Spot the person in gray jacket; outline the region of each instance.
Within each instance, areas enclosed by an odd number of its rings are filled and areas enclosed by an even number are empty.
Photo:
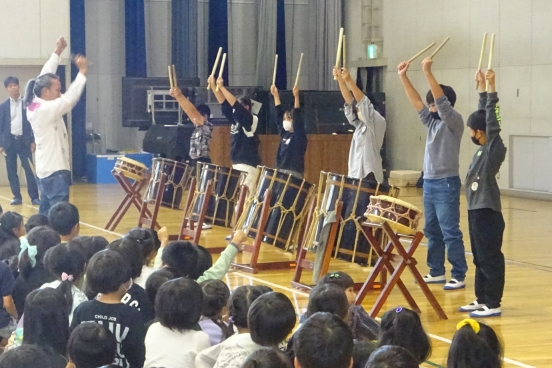
[[[448,86],[440,85],[432,73],[431,68],[433,61],[430,57],[423,59],[422,68],[431,88],[426,97],[427,107],[422,101],[420,96],[407,77],[408,63],[403,61],[398,67],[398,73],[411,103],[418,113],[422,122],[427,128],[427,138],[425,147],[423,196],[425,223],[424,232],[428,240],[428,248],[427,263],[430,269],[430,273],[424,277],[425,283],[445,283],[445,248],[449,262],[452,266],[451,278],[443,289],[450,290],[465,288],[465,278],[467,267],[462,233],[459,227],[460,213],[459,207],[461,183],[459,175],[459,151],[464,128],[463,118],[454,108],[456,97],[454,90]]]
[[[501,315],[501,301],[503,293],[505,280],[505,259],[501,250],[502,246],[505,224],[501,210],[500,192],[496,178],[502,164],[505,159],[507,150],[500,135],[501,125],[498,103],[499,99],[495,90],[495,74],[493,70],[488,70],[485,77],[480,69],[475,75],[480,91],[479,108],[468,117],[467,125],[470,130],[471,139],[477,145],[481,146],[474,156],[466,177],[465,187],[468,209],[468,217],[471,247],[476,268],[475,293],[477,300],[458,309],[462,312],[471,312],[469,317],[492,317]],[[489,90],[485,87],[488,80]]]

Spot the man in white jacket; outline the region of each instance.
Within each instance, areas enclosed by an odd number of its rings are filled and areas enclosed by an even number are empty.
[[[34,132],[36,145],[36,173],[37,181],[41,194],[41,204],[38,213],[47,214],[51,206],[59,202],[69,202],[69,187],[71,183],[70,160],[70,152],[68,136],[63,116],[70,112],[81,96],[86,83],[87,61],[83,56],[76,56],[75,62],[79,69],[79,73],[65,94],[61,95],[61,84],[59,78],[55,73],[61,60],[60,55],[68,45],[65,39],[61,36],[56,43],[56,49],[45,65],[37,78],[29,81],[26,87],[25,102],[27,109],[27,116]]]

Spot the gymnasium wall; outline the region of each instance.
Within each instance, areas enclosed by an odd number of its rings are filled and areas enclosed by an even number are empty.
[[[466,119],[477,107],[478,96],[473,80],[479,57],[483,32],[496,33],[493,67],[497,74],[497,90],[499,94],[502,120],[502,136],[508,148],[507,158],[501,169],[499,181],[501,188],[514,188],[522,190],[552,191],[552,178],[547,160],[552,156],[552,123],[549,109],[552,92],[552,4],[549,0],[483,0],[384,0],[383,7],[384,56],[389,60],[385,75],[385,90],[387,98],[388,138],[388,153],[393,169],[422,169],[426,131],[408,101],[396,72],[396,66],[433,41],[439,43],[449,35],[451,40],[434,59],[434,73],[441,83],[453,86],[458,96],[456,108]],[[466,131],[462,142],[460,174],[463,180],[476,148]],[[421,70],[419,58],[410,68],[409,77],[424,97],[429,87]]]

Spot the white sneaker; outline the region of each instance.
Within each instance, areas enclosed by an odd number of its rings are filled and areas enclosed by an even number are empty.
[[[424,281],[428,284],[441,284],[446,282],[446,279],[444,275],[440,276],[436,276],[434,277],[429,274],[423,277]]]
[[[470,312],[478,310],[486,306],[484,305],[486,304],[481,304],[476,301],[464,306],[462,306],[459,308],[459,312]]]
[[[472,312],[469,315],[470,317],[475,318],[492,317],[496,317],[501,316],[501,309],[500,307],[496,308],[489,308],[486,306],[482,307],[482,308]]]
[[[212,225],[207,223],[203,223],[202,226],[202,230],[205,230],[212,229],[213,226]],[[199,225],[199,223],[195,223],[195,226],[198,227]]]
[[[451,278],[451,280],[442,288],[445,290],[453,290],[462,289],[466,286],[464,281],[459,281],[453,278]]]

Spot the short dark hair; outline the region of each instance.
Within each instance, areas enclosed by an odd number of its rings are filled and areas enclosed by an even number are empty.
[[[198,259],[198,254],[195,245],[188,241],[175,241],[168,244],[163,252],[162,257],[163,265],[176,269],[182,277],[189,277],[194,274]]]
[[[109,243],[105,237],[99,236],[77,236],[71,241],[74,243],[80,245],[86,256],[87,263],[92,257],[94,255],[100,251],[105,250]]]
[[[204,247],[196,244],[195,248],[197,253],[197,261],[196,266],[193,273],[189,277],[196,280],[203,275],[205,271],[212,267],[213,263],[212,256],[210,252]]]
[[[309,317],[318,312],[326,312],[334,314],[343,319],[347,318],[349,307],[347,297],[344,290],[336,284],[322,284],[313,288],[309,296],[309,300],[307,308],[306,316]]]
[[[353,334],[345,322],[340,318],[333,314],[320,312],[313,315],[303,323],[301,327],[294,335],[294,350],[296,358],[302,368],[347,368],[350,366],[353,350]]]
[[[104,326],[97,323],[81,323],[72,332],[68,341],[67,352],[70,359],[78,368],[94,368],[108,365],[114,361],[117,353],[117,342],[115,336]]]
[[[26,231],[28,233],[34,228],[40,226],[49,226],[49,221],[47,216],[42,214],[35,214],[31,216],[30,216],[27,221],[25,225]]]
[[[454,107],[457,97],[455,92],[453,88],[449,86],[441,84],[440,85],[444,94],[447,98],[451,105],[452,106]],[[429,90],[426,96],[426,102],[429,104],[435,103],[433,95],[431,91],[432,90]]]
[[[466,125],[470,128],[474,130],[480,130],[484,132],[486,131],[486,111],[481,109],[472,113],[469,117]]]
[[[365,368],[366,364],[370,357],[373,352],[377,349],[377,345],[375,342],[366,340],[355,340],[354,344],[353,355],[352,353],[353,360],[353,364],[352,368]]]
[[[9,238],[17,238],[12,229],[19,228],[23,225],[23,217],[19,213],[11,211],[7,211],[0,216],[0,232],[4,233],[0,235],[1,238],[3,234]]]
[[[252,107],[252,102],[251,98],[245,95],[243,96],[241,96],[237,99],[240,104],[245,107],[249,107],[250,111]]]
[[[219,280],[207,280],[200,283],[201,288],[203,293],[203,301],[202,316],[209,318],[216,318],[220,315],[222,308],[226,306],[228,302],[230,295],[230,291],[227,285],[223,281]]]
[[[34,290],[28,295],[25,302],[23,327],[25,332],[23,338],[23,344],[35,344],[49,349],[57,354],[65,355],[67,342],[69,337],[69,312],[66,306],[66,301],[63,295],[58,290],[47,287],[46,288]]]
[[[344,291],[350,287],[354,287],[354,282],[351,276],[344,272],[340,271],[330,272],[325,275],[318,281],[317,285],[328,284],[334,284],[342,288]]]
[[[232,293],[229,302],[229,313],[235,326],[242,328],[248,328],[248,314],[250,306],[256,299],[262,295],[262,291],[255,286],[247,285],[237,287]]]
[[[192,329],[199,321],[203,304],[203,293],[198,283],[185,277],[165,282],[160,288],[157,294],[155,304],[156,318],[164,327],[181,332]]]
[[[285,339],[292,331],[296,323],[296,316],[294,307],[288,297],[279,292],[269,292],[258,297],[250,306],[248,314],[248,323],[252,340],[259,345],[270,347],[276,347],[285,340]]]
[[[34,368],[38,367],[45,368],[54,368],[59,366],[59,361],[56,355],[35,344],[25,344],[3,352],[0,356],[0,368]]]
[[[49,223],[51,228],[56,231],[62,236],[69,235],[74,227],[79,223],[79,213],[77,207],[70,203],[66,202],[60,202],[51,207],[48,214]]]
[[[94,293],[110,294],[118,291],[120,287],[131,279],[130,269],[127,263],[119,253],[111,250],[103,250],[92,257],[88,264],[86,272],[86,277],[89,288]]]
[[[159,239],[156,231],[152,229],[140,228],[134,228],[129,231],[125,237],[135,239],[139,244],[141,248],[141,252],[143,259],[143,263],[146,264],[147,260],[153,253],[158,251],[160,247],[161,243]]]
[[[205,104],[201,104],[196,107],[196,108],[199,113],[203,116],[211,117],[211,109]]]
[[[420,364],[429,358],[431,354],[431,344],[429,338],[423,328],[419,315],[410,309],[398,307],[390,310],[385,313],[381,320],[381,331],[377,346],[391,345],[400,346],[406,349],[412,353]]]
[[[123,237],[125,238],[118,239],[110,243],[107,247],[107,249],[115,251],[123,256],[130,269],[131,277],[133,279],[137,278],[141,275],[143,264],[143,259],[140,245],[138,241],[132,238],[128,237]]]
[[[365,367],[368,368],[418,368],[419,364],[414,356],[406,349],[399,346],[386,345],[379,348],[373,352]]]
[[[147,279],[145,286],[145,290],[153,306],[155,304],[155,300],[160,287],[166,282],[170,280],[175,279],[177,276],[173,269],[169,268],[162,268],[151,273]]]
[[[447,368],[464,367],[501,368],[502,345],[494,330],[486,324],[478,322],[480,329],[477,334],[470,325],[466,325],[460,328],[455,334],[452,340],[447,360]]]
[[[56,231],[44,226],[33,228],[27,235],[27,240],[30,245],[35,245],[37,248],[37,253],[35,257],[36,265],[43,263],[44,256],[47,250],[53,247],[61,242],[60,236]],[[18,262],[18,268],[23,279],[28,279],[34,266],[28,254],[28,250],[26,249],[20,254]]]
[[[265,285],[256,285],[256,287],[260,290],[262,294],[268,293],[273,291],[273,289]]]
[[[19,85],[19,79],[16,77],[12,76],[8,76],[8,77],[4,79],[4,84],[5,88],[7,88],[9,84],[14,84]]]
[[[244,362],[240,368],[293,368],[293,365],[291,361],[289,356],[282,352],[274,348],[268,348],[264,347],[249,355]]]

